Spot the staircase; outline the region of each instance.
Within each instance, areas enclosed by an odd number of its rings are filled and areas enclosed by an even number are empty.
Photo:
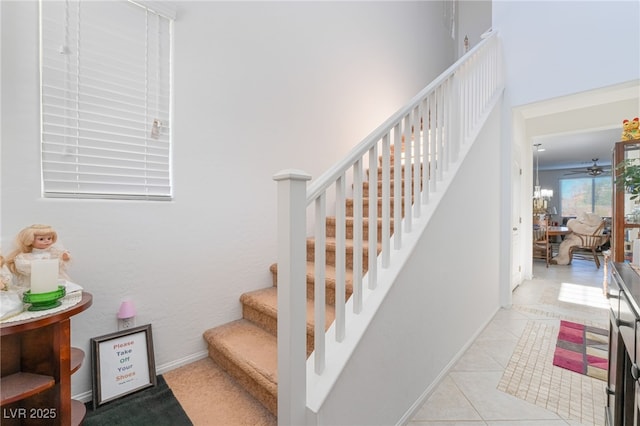
[[[208,344],[209,357],[235,379],[240,386],[265,406],[273,415],[277,416],[277,281],[278,269],[276,263],[270,266],[274,286],[242,294],[240,298],[242,305],[243,318],[205,331],[204,337]],[[325,314],[325,331],[335,319],[335,262],[336,246],[335,241],[336,217],[327,217],[326,221]],[[314,270],[315,244],[313,238],[307,238],[307,356],[313,351],[314,339],[314,294],[315,278]],[[346,252],[346,300],[352,293],[353,259],[354,203],[353,199],[346,199],[346,235],[347,239]],[[363,182],[363,237],[368,236],[369,218],[368,205],[369,183]],[[363,274],[367,269],[369,252],[367,243],[364,243],[362,256]],[[382,169],[378,168],[378,194],[381,194]],[[381,219],[377,219],[378,235],[381,239]],[[378,196],[378,212],[381,212],[381,200]],[[382,245],[378,240],[378,254]],[[393,147],[390,154],[393,158]],[[391,233],[394,228],[391,222]]]
[[[400,272],[405,260],[409,258],[431,217],[489,116],[502,97],[503,88],[500,44],[495,32],[490,31],[483,35],[484,40],[468,52],[351,150],[348,155],[307,186],[310,177],[305,171],[286,169],[273,176],[278,185],[278,259],[282,267],[280,280],[284,321],[278,326],[277,297],[278,265],[271,265],[274,286],[241,295],[243,318],[204,332],[210,358],[284,424],[318,423],[322,416],[351,411],[355,418],[366,418],[371,421],[389,413],[384,399],[402,390],[403,383],[376,383],[376,389],[360,389],[360,384],[349,380],[341,381],[340,393],[364,391],[377,402],[333,400],[325,406],[325,402],[352,356],[357,356],[363,367],[376,368],[374,357],[360,357],[359,338],[364,336]],[[401,152],[415,157],[413,170],[402,165]],[[292,284],[301,282],[306,274],[306,313],[298,305],[305,298],[305,290]],[[346,179],[353,179],[353,199],[345,197]],[[398,353],[397,347],[388,348],[381,344],[376,350],[391,354]],[[365,167],[378,171],[377,177],[363,178]],[[344,300],[335,288],[344,293],[349,311],[333,302]],[[310,213],[314,214],[313,232],[305,226]],[[400,368],[405,373],[420,365],[414,362]],[[395,405],[392,416],[401,416],[403,407]],[[405,180],[417,183],[401,190]],[[325,286],[315,289],[316,279],[322,280]],[[316,245],[325,247],[316,256]],[[315,257],[323,265],[316,270]],[[278,387],[278,368],[282,379]],[[323,300],[314,301],[315,293]],[[327,335],[315,336],[328,329]],[[336,206],[326,206],[336,199]],[[353,229],[360,222],[363,229]],[[306,253],[301,253],[306,239]],[[305,344],[308,363],[304,360]]]

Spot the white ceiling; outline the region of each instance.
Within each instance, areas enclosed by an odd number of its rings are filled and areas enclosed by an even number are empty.
[[[593,165],[593,159],[598,159],[597,165],[611,167],[612,153],[615,143],[621,140],[623,118],[632,119],[640,114],[640,80],[633,81],[539,102],[517,108],[516,118],[521,116],[524,132],[531,146],[533,162],[535,167],[536,153],[535,144],[540,144],[539,161],[539,170],[584,169]]]
[[[540,170],[549,170],[583,168],[593,166],[593,159],[597,159],[598,166],[610,166],[612,151],[615,143],[621,139],[621,127],[619,128],[594,130],[557,135],[549,135],[534,137],[533,144],[540,143],[539,162]],[[535,162],[535,147],[533,146]]]

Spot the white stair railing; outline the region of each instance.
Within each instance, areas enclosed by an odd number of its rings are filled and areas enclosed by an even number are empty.
[[[305,425],[307,369],[306,364],[306,300],[307,250],[314,249],[314,333],[313,374],[322,375],[327,362],[325,324],[325,289],[327,254],[331,256],[335,271],[335,318],[331,338],[340,343],[347,332],[345,301],[348,272],[351,272],[352,293],[349,305],[356,316],[362,312],[365,292],[376,291],[379,270],[389,268],[392,250],[402,249],[404,235],[411,232],[414,219],[418,217],[450,167],[458,162],[461,149],[471,144],[502,92],[503,86],[499,40],[494,31],[435,80],[353,149],[347,157],[327,171],[307,188],[305,183],[311,177],[303,171],[283,170],[274,177],[278,184],[278,423],[284,425]],[[307,206],[312,209],[313,236],[306,236]],[[327,216],[335,216],[334,237],[327,237]],[[352,201],[352,215],[347,217],[346,207],[348,193]],[[351,223],[353,238],[347,238],[346,225],[348,219]],[[326,250],[327,241],[335,246],[335,250]],[[362,187],[368,187],[367,197]]]

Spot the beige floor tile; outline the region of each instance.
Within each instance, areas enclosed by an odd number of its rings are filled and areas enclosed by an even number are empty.
[[[418,412],[414,416],[412,421],[442,421],[446,420],[469,421],[483,420],[454,382],[450,377],[445,377],[437,388]]]
[[[485,426],[488,424],[483,421],[418,421],[414,420],[408,423],[409,426]]]
[[[521,420],[523,421],[515,420],[508,420],[506,421],[488,421],[486,426],[567,426],[568,424],[565,420]]]
[[[554,413],[498,390],[497,387],[502,375],[502,372],[452,372],[450,375],[458,387],[484,420],[508,420],[525,419],[548,420],[558,420],[561,418]]]
[[[407,424],[410,426],[487,426],[487,424],[481,420],[477,422],[473,421],[474,422],[460,421],[447,422],[431,421],[429,420],[425,421],[413,420]]]
[[[498,311],[491,321],[452,369],[432,395],[411,420],[409,426],[581,426],[590,425],[599,426],[604,424],[604,382],[554,367],[548,356],[554,348],[560,320],[565,319],[606,328],[608,320],[606,302],[601,295],[602,269],[596,269],[593,262],[577,260],[572,265],[545,268],[543,264],[534,264],[534,279],[525,282],[514,291],[512,307]],[[536,326],[533,332],[546,334],[546,341],[527,346],[521,341],[524,334],[532,332],[528,327]]]
[[[476,340],[460,360],[456,364],[452,371],[479,371],[477,370],[491,371],[504,370],[507,366],[514,350],[517,344],[517,340],[507,339],[496,339],[492,340],[487,339],[483,340]],[[477,360],[474,356],[478,356]]]
[[[452,369],[452,371],[502,371],[505,367],[498,362],[488,349],[491,345],[483,345],[480,343],[476,342],[467,350]]]

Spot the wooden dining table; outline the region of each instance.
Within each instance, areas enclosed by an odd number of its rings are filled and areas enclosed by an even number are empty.
[[[572,232],[568,227],[564,226],[550,226],[548,230],[548,234],[551,240],[551,245],[552,257],[555,256],[554,252],[557,254],[559,243],[561,243],[562,238],[558,238],[566,235]]]
[[[550,226],[548,230],[548,231],[549,236],[560,236],[569,234],[571,231],[568,227],[564,226]]]

